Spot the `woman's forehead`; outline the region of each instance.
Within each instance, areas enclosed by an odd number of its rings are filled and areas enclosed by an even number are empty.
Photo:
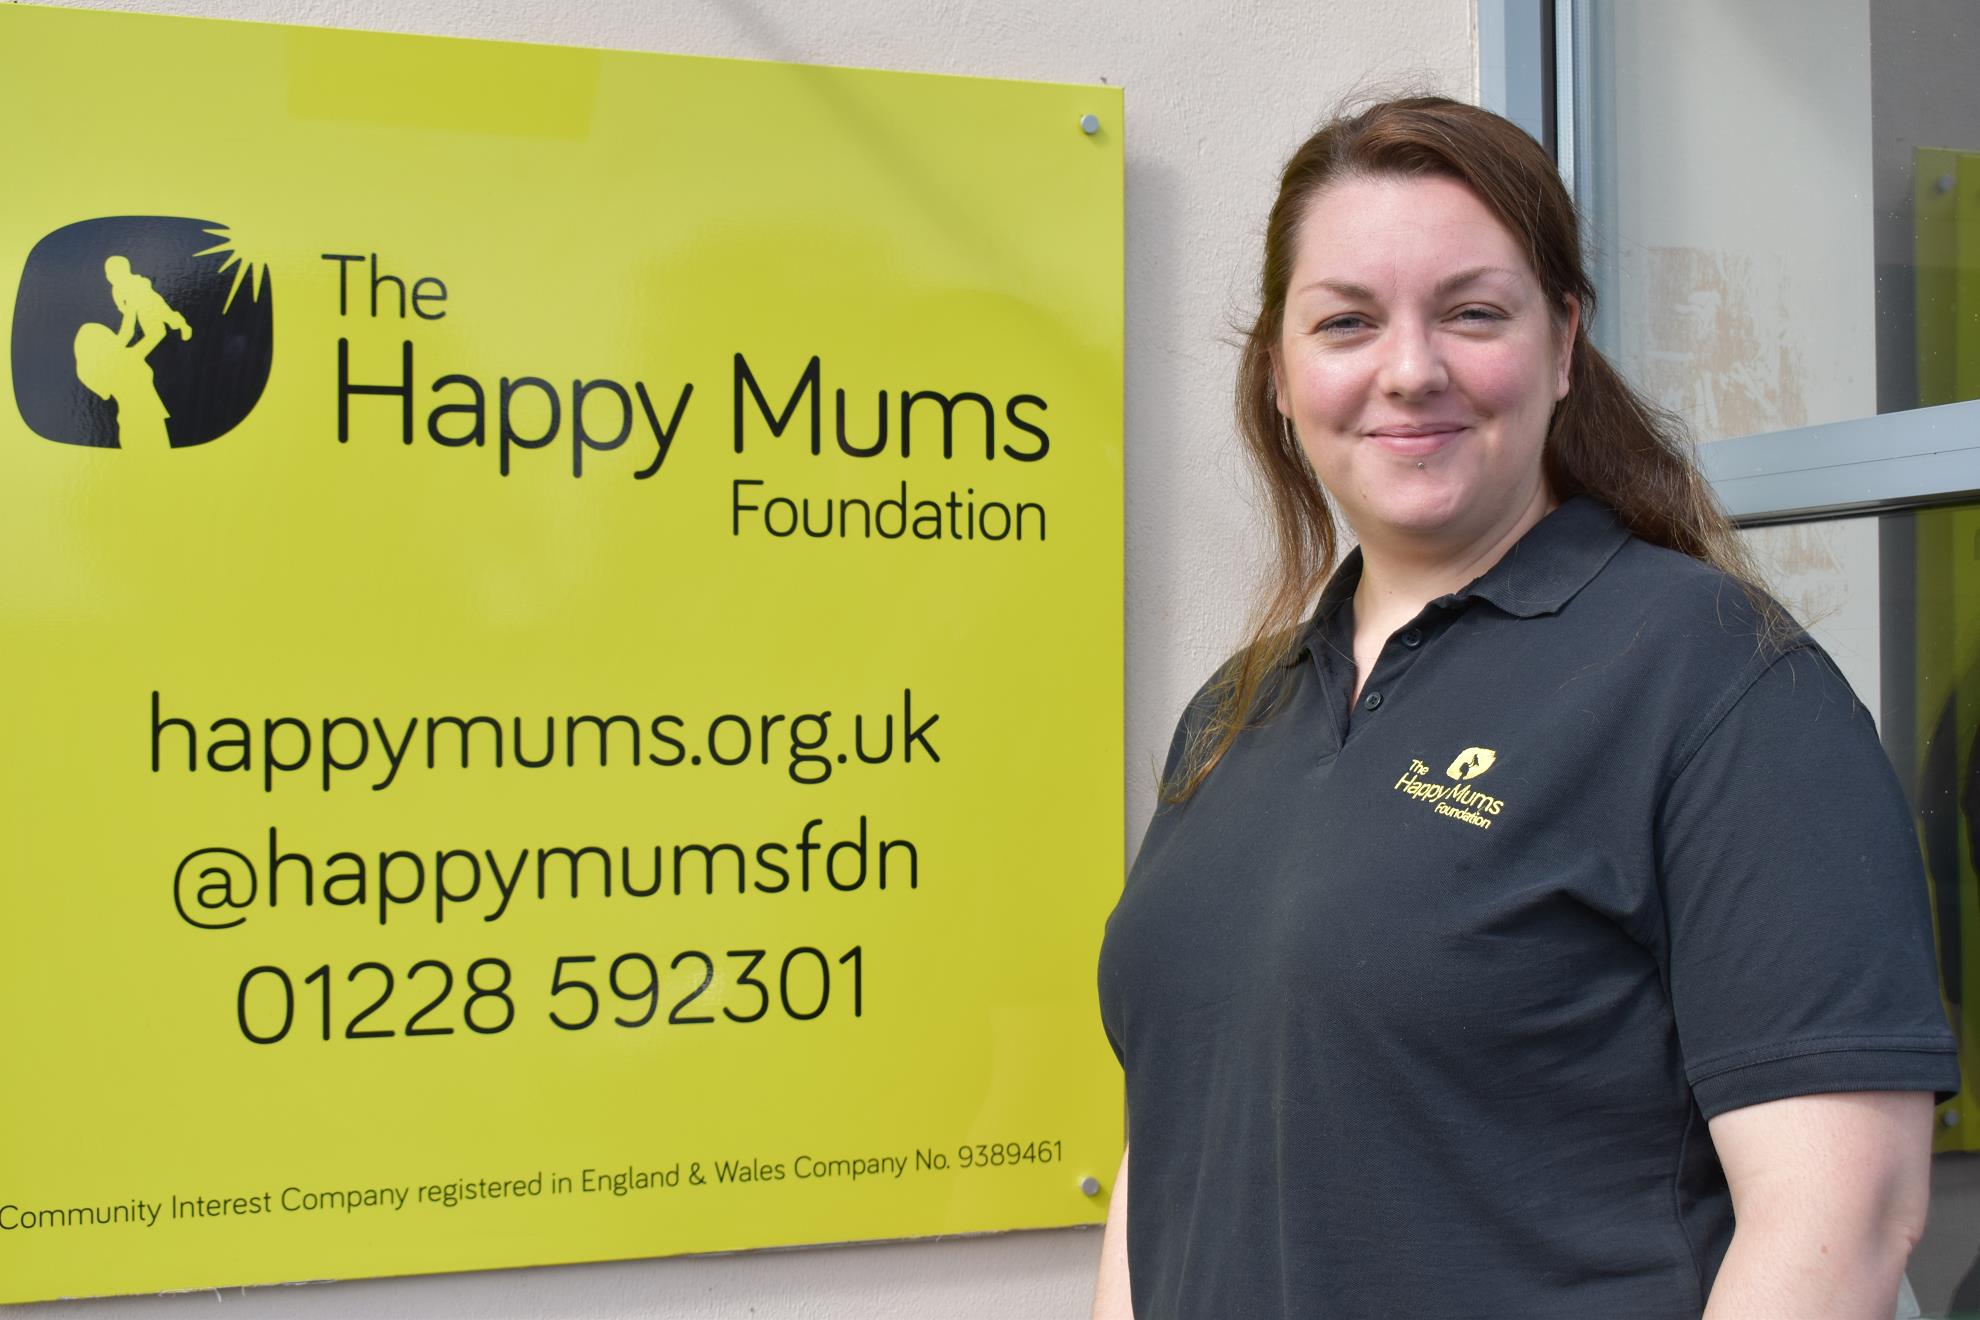
[[[1365,292],[1401,283],[1444,291],[1457,284],[1475,282],[1527,283],[1534,278],[1518,241],[1467,185],[1443,176],[1353,176],[1322,189],[1306,206],[1294,237],[1291,293],[1317,286],[1343,286]]]

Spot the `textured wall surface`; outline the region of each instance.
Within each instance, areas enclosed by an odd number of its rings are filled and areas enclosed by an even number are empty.
[[[1330,105],[1354,90],[1424,87],[1470,98],[1475,84],[1472,0],[1385,0],[1358,6],[1287,0],[1103,0],[1083,5],[1051,0],[483,0],[78,0],[87,7],[641,50],[1113,85],[1126,87],[1126,750],[1129,813],[1123,847],[1133,849],[1153,804],[1154,767],[1186,697],[1234,643],[1249,603],[1261,541],[1254,500],[1229,424],[1234,325],[1247,311],[1256,247],[1280,162]],[[2,1308],[22,1320],[134,1320],[198,1315],[347,1318],[761,1317],[800,1320],[1013,1317],[1035,1320],[1086,1315],[1099,1234],[1065,1230],[933,1243],[880,1245]]]

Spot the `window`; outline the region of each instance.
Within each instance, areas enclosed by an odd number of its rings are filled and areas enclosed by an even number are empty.
[[[1980,83],[1971,74],[1980,46],[1980,7],[1967,0],[1668,0],[1655,5],[1575,0],[1479,0],[1481,97],[1553,149],[1582,209],[1602,304],[1591,333],[1639,388],[1687,421],[1722,500],[1752,537],[1775,588],[1832,653],[1877,718],[1884,743],[1919,815],[1949,1017],[1959,1033],[1968,1091],[1938,1110],[1932,1223],[1909,1274],[1926,1316],[1980,1316],[1980,481]]]

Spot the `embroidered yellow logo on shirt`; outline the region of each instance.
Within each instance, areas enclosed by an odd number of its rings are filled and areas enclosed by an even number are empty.
[[[1426,778],[1431,772],[1429,764],[1412,756],[1408,767],[1393,788],[1430,807],[1438,814],[1484,829],[1489,829],[1504,807],[1503,800],[1476,790],[1468,782],[1486,773],[1496,763],[1497,753],[1491,749],[1473,746],[1461,751],[1444,772],[1450,784]]]

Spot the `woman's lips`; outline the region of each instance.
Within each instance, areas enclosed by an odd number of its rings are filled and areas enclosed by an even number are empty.
[[[1380,447],[1401,457],[1420,459],[1436,453],[1452,444],[1468,427],[1458,423],[1432,423],[1377,427],[1369,432],[1367,438]]]

